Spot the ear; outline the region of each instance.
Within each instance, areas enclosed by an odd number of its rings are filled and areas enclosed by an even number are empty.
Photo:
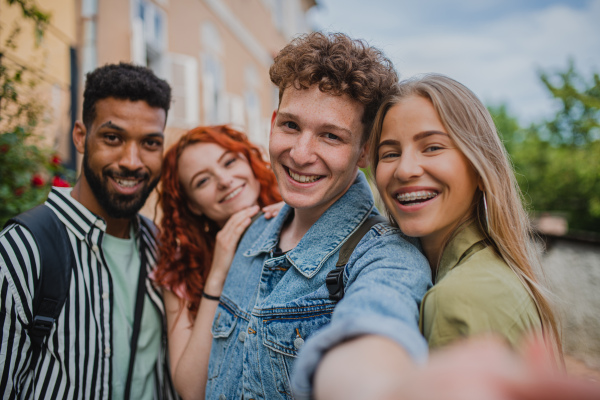
[[[84,154],[85,148],[85,142],[87,131],[85,125],[80,121],[76,121],[73,128],[72,135],[72,139],[74,143],[75,147],[80,154]]]
[[[357,164],[359,168],[366,168],[368,165],[369,143],[368,145],[368,142],[361,146],[361,151]]]
[[[486,191],[483,189],[485,189],[482,178],[480,177],[482,176],[478,176],[478,186],[479,190],[483,192]]]
[[[277,110],[274,110],[272,115],[271,124],[270,134],[269,135],[271,136],[274,126],[277,114]]]

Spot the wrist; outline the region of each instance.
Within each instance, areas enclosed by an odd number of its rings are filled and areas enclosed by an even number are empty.
[[[220,296],[216,296],[209,294],[204,291],[202,291],[202,296],[205,300],[206,299],[214,301],[218,301],[220,300]]]

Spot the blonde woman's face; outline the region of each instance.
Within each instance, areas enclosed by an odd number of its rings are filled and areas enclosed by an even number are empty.
[[[186,193],[189,208],[197,215],[204,215],[221,226],[236,212],[250,206],[258,204],[258,199],[260,192],[260,185],[253,172],[248,161],[241,155],[227,150],[216,143],[196,143],[184,149],[178,161],[179,180]]]
[[[458,149],[444,127],[430,100],[417,96],[411,96],[402,100],[388,111],[384,120],[378,149],[379,161],[376,172],[376,181],[378,189],[387,207],[403,232],[409,236],[420,237],[425,249],[433,247],[439,249],[445,239],[469,213],[478,184],[477,174],[465,156]]]

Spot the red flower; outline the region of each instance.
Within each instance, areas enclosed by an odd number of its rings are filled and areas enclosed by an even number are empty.
[[[21,196],[24,193],[25,189],[24,187],[18,187],[20,188],[16,188],[14,192],[17,197]]]
[[[35,187],[39,187],[44,185],[45,183],[41,176],[40,176],[36,174],[32,177],[31,184]]]
[[[4,144],[0,146],[0,152],[3,153],[7,153],[10,148],[8,144]]]
[[[60,156],[55,154],[52,158],[51,161],[51,163],[57,166],[60,165],[61,161],[62,161],[60,157],[58,157]]]
[[[53,180],[52,181],[52,186],[57,187],[70,187],[70,185],[67,181],[63,180],[60,176],[54,176]]]

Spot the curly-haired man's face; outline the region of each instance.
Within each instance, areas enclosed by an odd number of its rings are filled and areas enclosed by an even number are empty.
[[[164,109],[151,107],[144,101],[133,101],[109,98],[100,100],[96,104],[96,116],[88,132],[80,122],[74,131],[74,140],[78,150],[84,154],[82,183],[83,193],[82,203],[92,211],[105,218],[132,218],[141,208],[160,179],[164,137],[163,133],[166,117]]]
[[[280,192],[285,202],[295,209],[317,218],[348,190],[355,179],[358,167],[366,167],[366,144],[361,144],[361,137],[365,128],[361,120],[365,106],[345,95],[337,96],[321,92],[315,84],[308,89],[286,88],[278,110],[273,114],[269,147],[272,167],[276,175]]]

